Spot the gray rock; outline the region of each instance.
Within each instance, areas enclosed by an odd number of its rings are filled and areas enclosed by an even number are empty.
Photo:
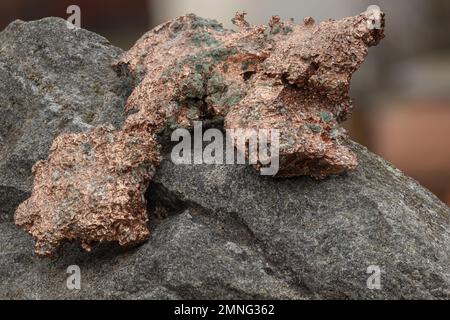
[[[42,20],[27,23],[19,21],[12,22],[0,35],[0,205],[0,221],[11,220],[14,208],[29,195],[32,183],[31,168],[36,161],[47,158],[49,148],[55,136],[64,132],[81,132],[101,123],[110,123],[119,127],[124,119],[123,105],[131,90],[130,80],[124,77],[119,78],[111,67],[113,61],[119,57],[122,52],[119,48],[113,47],[105,38],[82,29],[68,29],[65,19],[47,18]]]
[[[151,237],[148,242],[129,251],[112,245],[98,247],[90,254],[82,251],[77,244],[65,245],[58,260],[42,260],[33,254],[32,239],[8,222],[0,223],[0,298],[134,298],[138,299],[259,298],[309,299],[329,298],[348,299],[393,298],[450,298],[450,255],[449,208],[428,191],[381,159],[355,143],[353,147],[361,162],[358,170],[347,175],[320,181],[304,178],[275,180],[259,176],[247,166],[175,165],[165,159],[148,191]],[[66,267],[76,264],[82,269],[81,290],[69,291],[66,286]],[[381,268],[381,290],[370,290],[367,286],[367,268],[373,264]]]
[[[295,299],[450,298],[450,209],[432,194],[383,160],[356,144],[352,146],[361,164],[355,172],[321,181],[308,178],[274,179],[257,175],[251,167],[232,165],[174,165],[166,155],[148,192],[151,237],[149,241],[134,249],[124,249],[114,245],[97,246],[92,253],[83,252],[77,243],[65,244],[59,258],[52,260],[39,258],[33,255],[33,240],[6,218],[0,224],[0,298],[13,299],[86,299],[129,298],[133,299],[270,298]],[[97,114],[92,124],[109,121],[119,125],[122,120],[121,109],[126,95],[127,79],[118,79],[109,68],[110,61],[121,52],[107,44],[103,38],[81,30],[72,33],[64,29],[61,20],[48,19],[38,22],[13,24],[0,35],[0,104],[3,115],[1,119],[0,208],[10,213],[27,195],[31,181],[30,168],[34,161],[45,156],[51,139],[59,132],[82,130],[72,120],[89,110],[94,110]],[[71,265],[79,265],[81,272],[81,290],[68,290],[66,269]],[[381,290],[368,289],[368,266],[378,266],[381,271]],[[70,102],[77,108],[53,113],[50,101],[55,101],[55,106]],[[45,81],[38,85],[26,77],[38,70]],[[103,94],[96,95],[87,84],[100,81]],[[72,52],[83,52],[81,60],[62,58]],[[40,53],[33,57],[26,54],[29,46]],[[44,48],[37,50],[38,43],[45,43]],[[79,63],[79,67],[69,68],[72,63]]]
[[[224,298],[302,298],[297,290],[273,272],[272,268],[255,248],[241,243],[237,244],[230,236],[223,236],[223,231],[213,229],[194,218],[192,214],[186,211],[178,215],[154,225],[152,238],[145,244],[133,250],[125,250],[115,246],[100,247],[90,254],[83,252],[75,245],[67,245],[63,250],[63,255],[57,260],[43,260],[35,256],[32,251],[32,241],[9,223],[0,224],[1,241],[0,260],[0,298],[13,299],[66,299],[71,298],[108,299],[112,298],[143,299],[171,299],[186,298],[191,299]],[[81,291],[69,291],[66,286],[66,268],[71,265],[78,265],[81,270]],[[14,238],[14,244],[6,244]]]
[[[239,245],[245,244],[261,253],[261,258],[274,267],[273,272],[295,287],[301,295],[310,298],[450,298],[450,209],[427,190],[382,159],[355,143],[351,147],[358,156],[360,164],[357,171],[343,176],[332,177],[324,181],[317,181],[307,178],[283,179],[279,180],[256,175],[251,168],[244,166],[178,166],[169,161],[163,162],[154,181],[155,196],[153,200],[173,210],[199,208],[199,214],[193,216],[211,228],[223,230]],[[368,290],[367,283],[369,266],[378,266],[381,270],[381,290]],[[246,231],[245,236],[235,231],[237,227]]]

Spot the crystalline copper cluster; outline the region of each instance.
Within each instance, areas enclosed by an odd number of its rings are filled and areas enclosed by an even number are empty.
[[[274,16],[268,25],[251,26],[244,20],[245,13],[237,13],[233,21],[239,31],[226,30],[217,21],[200,18],[191,14],[167,22],[146,33],[115,66],[119,73],[131,73],[137,84],[126,105],[127,111],[133,111],[121,129],[116,131],[107,127],[97,128],[88,133],[60,135],[54,142],[48,160],[37,163],[33,170],[35,180],[32,196],[19,207],[16,213],[16,223],[32,234],[36,241],[36,253],[50,257],[64,241],[79,239],[87,250],[93,243],[117,241],[122,245],[132,245],[148,238],[146,207],[144,193],[159,161],[157,135],[166,128],[192,127],[194,121],[224,120],[224,128],[278,129],[280,133],[280,169],[277,176],[282,177],[305,175],[321,178],[354,169],[357,165],[356,157],[345,145],[345,131],[337,125],[347,118],[353,107],[348,94],[351,76],[363,61],[370,46],[376,45],[383,37],[383,14],[380,28],[371,28],[374,12],[366,12],[357,16],[335,21],[328,21],[315,25],[313,18],[307,18],[299,25]]]

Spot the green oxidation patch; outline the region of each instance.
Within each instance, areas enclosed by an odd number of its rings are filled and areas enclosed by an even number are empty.
[[[195,16],[194,15],[194,20],[192,21],[191,26],[192,29],[209,28],[213,29],[217,31],[223,31],[223,25],[216,20],[212,19],[206,19],[201,17]]]
[[[321,133],[322,131],[322,130],[321,126],[320,126],[316,124],[308,124],[305,126],[313,132],[316,133]]]
[[[200,112],[197,107],[191,107],[187,113],[187,118],[191,120],[195,120],[199,119],[200,115]]]
[[[207,58],[211,59],[215,62],[217,63],[222,61],[228,58],[228,57],[238,53],[238,50],[235,48],[217,48],[208,51],[202,54]]]
[[[205,45],[211,47],[220,45],[220,42],[213,36],[210,33],[206,32],[201,32],[192,36],[192,41],[194,44],[195,45],[199,47]]]
[[[175,75],[182,71],[185,66],[189,66],[194,68],[196,72],[202,74],[209,73],[212,67],[225,60],[230,56],[234,55],[238,52],[236,48],[215,48],[210,50],[199,53],[198,54],[190,55],[182,59],[175,65],[167,69],[162,73],[161,78],[168,80],[175,78]]]
[[[285,26],[283,29],[283,33],[285,34],[289,34],[289,33],[293,32],[293,31],[292,27],[288,26]]]
[[[275,35],[280,33],[281,32],[281,28],[279,26],[275,26],[271,31],[271,34]]]
[[[207,85],[207,93],[208,95],[216,93],[221,93],[227,91],[228,87],[228,86],[225,80],[221,74],[217,72],[213,72],[213,73],[209,79]]]
[[[210,70],[211,64],[209,63],[197,63],[196,65],[195,63],[194,69],[196,72],[201,74],[206,72]]]
[[[330,112],[326,111],[321,111],[319,114],[319,116],[323,122],[330,122],[333,118],[332,114]]]
[[[228,108],[240,102],[245,95],[240,87],[236,85],[229,84],[219,72],[214,71],[214,67],[225,60],[230,56],[237,53],[236,48],[216,48],[196,54],[185,57],[173,67],[169,68],[163,72],[162,76],[169,81],[178,78],[177,74],[189,67],[191,71],[190,75],[182,83],[183,96],[187,98],[192,98],[205,99],[208,104],[224,108]]]
[[[228,108],[237,104],[242,100],[245,94],[238,85],[234,84],[227,84],[223,78],[218,74],[214,74],[208,82],[208,92],[207,103],[211,105]]]
[[[282,33],[280,34],[286,35],[292,32],[293,32],[293,28],[290,26],[285,26],[275,25],[277,26],[273,26],[270,32],[272,35],[276,35]]]
[[[190,77],[185,80],[181,85],[185,94],[186,98],[202,98],[205,94],[204,79],[201,73],[192,73]]]

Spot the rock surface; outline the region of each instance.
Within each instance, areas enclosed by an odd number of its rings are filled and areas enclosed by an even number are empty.
[[[148,242],[131,250],[112,245],[103,245],[86,254],[77,243],[64,245],[62,256],[56,259],[40,259],[33,252],[33,240],[5,217],[0,224],[0,298],[12,299],[125,298],[147,299],[208,298],[276,298],[299,299],[334,298],[450,298],[450,209],[432,194],[381,159],[357,144],[352,144],[351,148],[361,162],[356,171],[319,182],[307,177],[276,180],[258,175],[249,166],[175,165],[165,157],[148,191],[150,236]],[[48,103],[45,94],[20,85],[21,81],[10,70],[12,66],[5,64],[4,43],[12,43],[15,30],[31,25],[39,36],[38,30],[53,29],[50,25],[62,26],[61,21],[46,19],[39,22],[14,24],[1,34],[0,67],[8,72],[1,72],[0,92],[3,120],[11,126],[20,123],[13,135],[1,131],[2,155],[10,155],[2,150],[18,148],[17,138],[28,144],[15,152],[25,161],[10,159],[8,168],[1,161],[0,189],[7,197],[0,198],[0,208],[13,210],[28,192],[31,181],[30,167],[38,149],[46,153],[27,132],[42,125]],[[79,63],[89,64],[91,70],[75,69],[79,77],[88,79],[95,70],[90,59],[104,49],[108,62],[119,50],[104,44],[85,53],[90,58]],[[81,290],[67,290],[67,267],[77,264],[81,270]],[[381,290],[367,289],[367,269],[372,264],[381,268]],[[106,96],[116,88],[126,84],[107,72],[99,79],[107,82],[104,88]],[[82,44],[86,38],[104,39],[79,30]],[[65,83],[67,94],[73,86],[79,91],[79,81]],[[86,89],[77,101],[89,102],[90,91]],[[51,118],[57,122],[65,118],[66,113],[58,113]],[[10,100],[21,98],[18,108],[13,109]],[[63,74],[54,71],[57,78],[70,77],[63,68]],[[24,55],[23,67],[35,62]],[[110,94],[114,101],[124,101],[121,95]],[[110,120],[105,116],[105,122],[117,122],[113,111]]]
[[[0,298],[134,298],[138,299],[265,298],[309,299],[326,298],[350,299],[361,298],[450,298],[450,245],[449,208],[417,183],[359,145],[354,144],[352,148],[362,163],[355,172],[318,182],[310,178],[279,179],[262,178],[247,166],[175,165],[169,160],[163,161],[153,181],[148,197],[153,206],[149,209],[151,234],[148,242],[130,251],[114,246],[101,246],[86,254],[77,244],[66,245],[60,258],[52,260],[38,258],[33,254],[32,239],[9,222],[0,223]],[[69,291],[66,286],[66,267],[77,264],[81,270],[81,290]],[[367,289],[367,267],[377,264],[381,270],[381,290]]]
[[[110,123],[116,127],[121,126],[125,117],[123,107],[131,89],[130,79],[123,77],[119,78],[111,67],[114,61],[122,54],[122,50],[113,46],[103,37],[82,29],[68,29],[65,19],[47,18],[42,20],[27,23],[16,20],[0,33],[0,204],[0,221],[11,220],[16,206],[30,194],[32,183],[31,167],[39,160],[46,159],[53,139],[60,133],[75,132],[83,132],[100,124]]]

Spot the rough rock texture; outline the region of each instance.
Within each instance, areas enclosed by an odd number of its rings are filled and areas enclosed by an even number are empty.
[[[66,132],[81,132],[100,124],[107,123],[120,127],[124,119],[123,106],[131,90],[131,82],[125,77],[119,78],[111,67],[112,62],[119,57],[122,51],[111,45],[105,38],[85,30],[69,30],[64,19],[49,18],[27,23],[19,21],[13,23],[0,33],[0,201],[0,221],[10,220],[17,205],[30,194],[33,179],[30,170],[37,160],[46,159],[52,141],[58,134]]]
[[[117,241],[123,245],[134,244],[149,235],[145,228],[145,202],[140,200],[147,183],[159,161],[156,138],[165,128],[180,125],[191,127],[191,120],[212,120],[225,117],[225,129],[276,129],[281,131],[279,177],[305,175],[321,178],[356,168],[356,156],[343,144],[344,136],[336,123],[346,118],[351,109],[351,102],[348,96],[351,76],[363,61],[370,46],[377,44],[383,36],[383,29],[370,29],[367,21],[373,18],[371,13],[365,13],[338,21],[327,21],[315,27],[311,18],[300,25],[280,21],[279,17],[273,17],[268,26],[249,27],[244,19],[244,14],[236,14],[235,23],[242,28],[239,32],[223,29],[217,22],[190,15],[183,16],[168,22],[147,33],[115,66],[120,74],[132,74],[139,83],[127,102],[127,111],[135,111],[115,133],[105,130],[92,130],[87,133],[59,137],[48,160],[37,164],[33,171],[36,177],[32,196],[19,207],[16,214],[16,223],[33,235],[37,242],[36,249],[37,254],[51,256],[65,240],[80,239],[87,250],[94,242]],[[148,144],[126,145],[137,137],[149,140]],[[120,168],[119,164],[130,162],[130,153],[136,156],[127,168]],[[106,144],[99,149],[83,146],[97,143]],[[242,144],[240,152],[245,154],[246,144]],[[134,180],[127,184],[123,182],[131,176]],[[119,150],[118,154],[109,155],[113,150]],[[107,177],[107,191],[103,190]]]
[[[136,298],[140,299],[213,298],[395,298],[450,298],[450,209],[417,183],[362,147],[356,144],[351,147],[361,162],[355,172],[321,181],[305,177],[275,180],[269,177],[261,177],[247,166],[177,166],[164,159],[153,180],[148,196],[151,204],[149,227],[153,230],[147,243],[129,251],[115,246],[100,246],[85,254],[76,244],[67,244],[58,260],[40,259],[32,253],[32,239],[9,223],[0,223],[0,298]],[[67,267],[74,264],[81,267],[81,291],[66,289]],[[381,290],[369,290],[366,285],[368,265],[378,265],[381,269]]]

